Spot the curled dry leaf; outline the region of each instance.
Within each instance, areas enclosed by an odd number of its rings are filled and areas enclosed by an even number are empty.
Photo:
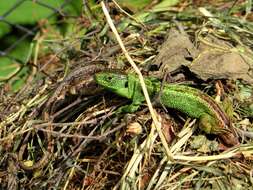
[[[137,135],[141,134],[143,130],[142,131],[142,126],[137,122],[134,122],[130,123],[127,127],[127,128],[126,132],[132,134]]]

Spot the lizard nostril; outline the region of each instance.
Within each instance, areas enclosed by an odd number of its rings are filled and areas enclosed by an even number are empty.
[[[128,88],[128,82],[125,83],[125,88]]]

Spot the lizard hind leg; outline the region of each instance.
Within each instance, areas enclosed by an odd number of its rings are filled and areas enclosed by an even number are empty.
[[[218,123],[219,122],[216,122],[214,118],[208,114],[203,114],[199,119],[199,126],[205,133],[218,135],[219,139],[228,146],[233,146],[239,144],[239,142],[237,138],[235,138],[234,134],[228,129],[220,127]]]
[[[199,117],[199,122],[198,124],[200,129],[204,131],[205,133],[210,134],[219,134],[223,132],[223,128],[219,127],[218,123],[216,122],[215,118],[208,114],[204,114]]]

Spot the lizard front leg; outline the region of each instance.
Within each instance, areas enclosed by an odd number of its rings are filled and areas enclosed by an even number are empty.
[[[117,112],[133,113],[137,111],[140,106],[145,99],[143,95],[142,90],[140,84],[133,75],[129,74],[128,77],[128,98],[129,96],[132,100],[132,103],[129,105],[123,106],[119,108]]]

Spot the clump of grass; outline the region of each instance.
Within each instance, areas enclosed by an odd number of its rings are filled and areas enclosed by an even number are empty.
[[[130,102],[99,88],[95,85],[93,80],[94,70],[89,70],[90,65],[102,65],[106,68],[113,68],[131,70],[124,55],[115,40],[105,21],[90,15],[79,18],[87,22],[87,30],[81,34],[74,29],[72,35],[65,38],[55,35],[52,40],[52,35],[43,33],[38,40],[40,45],[36,67],[26,84],[17,94],[9,94],[6,84],[1,86],[0,122],[0,177],[1,183],[0,187],[8,189],[16,189],[20,187],[28,189],[40,188],[81,189],[130,189],[136,187],[143,189],[156,189],[225,188],[229,186],[239,188],[248,188],[252,186],[251,171],[252,147],[250,138],[241,139],[241,145],[228,149],[221,146],[215,151],[204,152],[192,148],[191,144],[193,136],[200,134],[195,120],[189,119],[179,113],[173,114],[170,110],[166,111],[161,108],[156,108],[157,122],[163,126],[162,130],[167,138],[171,134],[171,139],[167,145],[173,159],[168,159],[162,143],[150,114],[145,105],[136,114],[115,114],[115,109]],[[192,12],[193,6],[182,10],[179,4],[173,11],[147,13],[146,20],[133,20],[122,14],[117,27],[125,27],[120,34],[121,39],[132,59],[143,72],[150,72],[149,65],[157,54],[158,48],[164,41],[167,31],[172,28],[181,27],[194,40],[194,34],[203,29],[210,31],[219,37],[241,47],[250,52],[251,36],[252,30],[251,25],[246,19],[240,31],[237,27],[242,20],[240,16],[236,18],[231,14],[221,17],[213,9],[215,18],[208,18],[196,12]],[[81,68],[87,68],[84,75],[69,77]],[[117,20],[119,11],[113,3],[110,8],[115,11],[111,18]],[[237,121],[241,120],[240,113],[235,110]],[[76,22],[78,29],[84,22]],[[86,92],[95,92],[90,94]]]

